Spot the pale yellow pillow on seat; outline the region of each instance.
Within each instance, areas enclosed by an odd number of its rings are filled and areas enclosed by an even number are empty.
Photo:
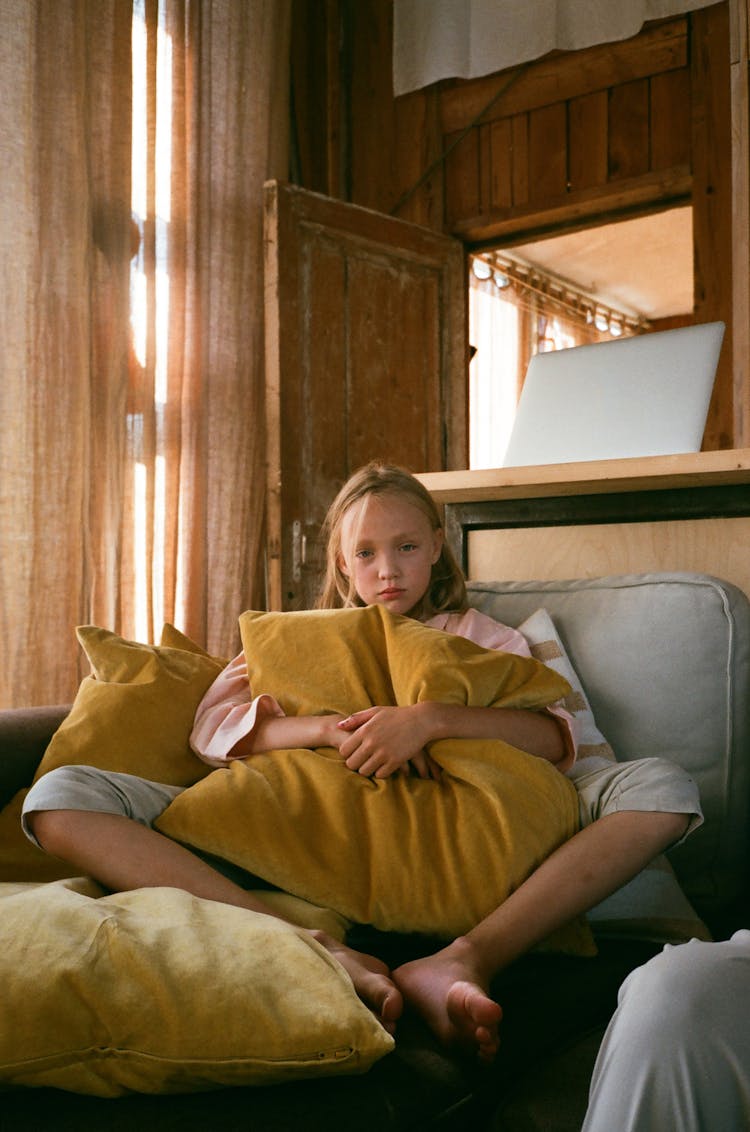
[[[499,741],[447,740],[430,745],[431,753],[444,769],[442,783],[401,776],[372,781],[348,770],[333,749],[279,751],[259,754],[217,771],[175,799],[157,822],[158,828],[177,840],[227,859],[312,902],[333,908],[349,919],[387,930],[428,933],[449,937],[463,933],[506,898],[551,851],[578,829],[577,795],[573,785],[550,764]],[[533,660],[495,652],[373,606],[366,609],[242,615],[241,628],[252,691],[273,693],[289,714],[349,711],[376,703],[405,703],[433,699],[462,703],[542,708],[560,697],[569,687],[560,676]],[[593,949],[589,935],[576,934],[570,949],[589,953]]]
[[[80,879],[41,885],[0,885],[0,949],[4,957],[3,1012],[6,1024],[0,1028],[0,1081],[7,1085],[44,1086],[112,1098],[127,1092],[156,1093],[187,1092],[227,1085],[260,1085],[301,1078],[360,1073],[393,1048],[393,1040],[357,996],[346,973],[309,934],[273,918],[194,897],[174,889],[154,888],[107,896],[92,882]]]
[[[77,628],[77,636],[92,667],[92,674],[83,679],[70,713],[55,733],[37,769],[35,780],[55,767],[76,764],[129,773],[172,785],[188,786],[208,774],[210,769],[191,752],[188,742],[197,705],[226,662],[209,655],[171,625],[165,625],[159,647],[130,641],[104,629],[91,626]]]

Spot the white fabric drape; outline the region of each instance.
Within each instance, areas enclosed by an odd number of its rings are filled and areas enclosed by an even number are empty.
[[[394,94],[399,95],[447,78],[476,78],[536,59],[554,50],[576,50],[596,44],[622,40],[635,35],[646,21],[673,16],[711,5],[717,0],[394,0],[393,66]]]

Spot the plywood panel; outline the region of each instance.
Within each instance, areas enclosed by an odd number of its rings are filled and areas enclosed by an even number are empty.
[[[638,523],[473,531],[469,537],[469,576],[474,580],[506,579],[511,580],[536,579],[547,580],[660,570],[691,570],[713,574],[732,582],[750,595],[750,518],[732,518]]]

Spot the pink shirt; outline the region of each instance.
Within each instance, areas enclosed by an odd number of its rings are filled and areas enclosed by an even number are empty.
[[[198,706],[190,739],[190,747],[201,760],[214,767],[226,766],[232,759],[232,750],[240,740],[251,734],[261,719],[270,715],[283,716],[284,712],[274,697],[267,694],[253,695],[249,683],[245,658],[242,652],[230,662],[211,685]],[[464,637],[483,647],[529,657],[531,653],[525,637],[517,631],[472,608],[460,613],[441,613],[426,621],[426,625]],[[560,721],[568,755],[567,763],[575,759],[578,743],[576,720],[558,702],[546,710]]]

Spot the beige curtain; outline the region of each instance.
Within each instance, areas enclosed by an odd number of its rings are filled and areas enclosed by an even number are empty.
[[[146,359],[135,382],[139,397],[131,420],[146,481],[146,594],[138,577],[127,593],[148,602],[147,635],[157,637],[163,620],[173,621],[210,650],[226,656],[240,647],[236,620],[241,609],[263,604],[262,551],[265,456],[264,440],[262,195],[264,179],[287,175],[289,3],[241,0],[169,0],[159,5],[147,3],[149,119],[148,196],[141,253],[149,294]],[[168,219],[159,200],[158,168],[165,155],[159,144],[159,115],[167,84],[172,117]],[[157,309],[159,273],[168,272],[168,310]],[[138,609],[128,609],[128,623],[139,624]],[[131,510],[139,504],[143,518],[144,500],[131,500]],[[161,68],[160,51],[169,64]]]
[[[75,689],[80,668],[74,625],[96,618],[109,625],[116,620],[119,583],[117,561],[120,536],[119,496],[125,451],[121,423],[127,376],[130,83],[130,5],[124,0],[45,0],[0,0],[0,159],[4,174],[0,199],[0,235],[3,302],[0,307],[0,629],[2,638],[1,705],[8,706],[68,700]]]
[[[144,0],[148,52],[146,207],[136,226],[131,220],[131,1],[125,0],[0,0],[0,152],[4,173],[0,218],[4,302],[0,308],[0,623],[3,653],[0,706],[69,701],[85,668],[75,640],[74,625],[92,622],[139,639],[158,637],[162,619],[173,621],[211,650],[228,656],[237,645],[236,617],[243,607],[262,604],[263,394],[262,182],[286,174],[288,2],[241,0]],[[130,263],[134,252],[143,285],[145,342],[132,341],[129,320]],[[157,112],[157,63],[161,86],[169,85],[171,141]],[[170,196],[166,212],[156,193],[168,165]]]

